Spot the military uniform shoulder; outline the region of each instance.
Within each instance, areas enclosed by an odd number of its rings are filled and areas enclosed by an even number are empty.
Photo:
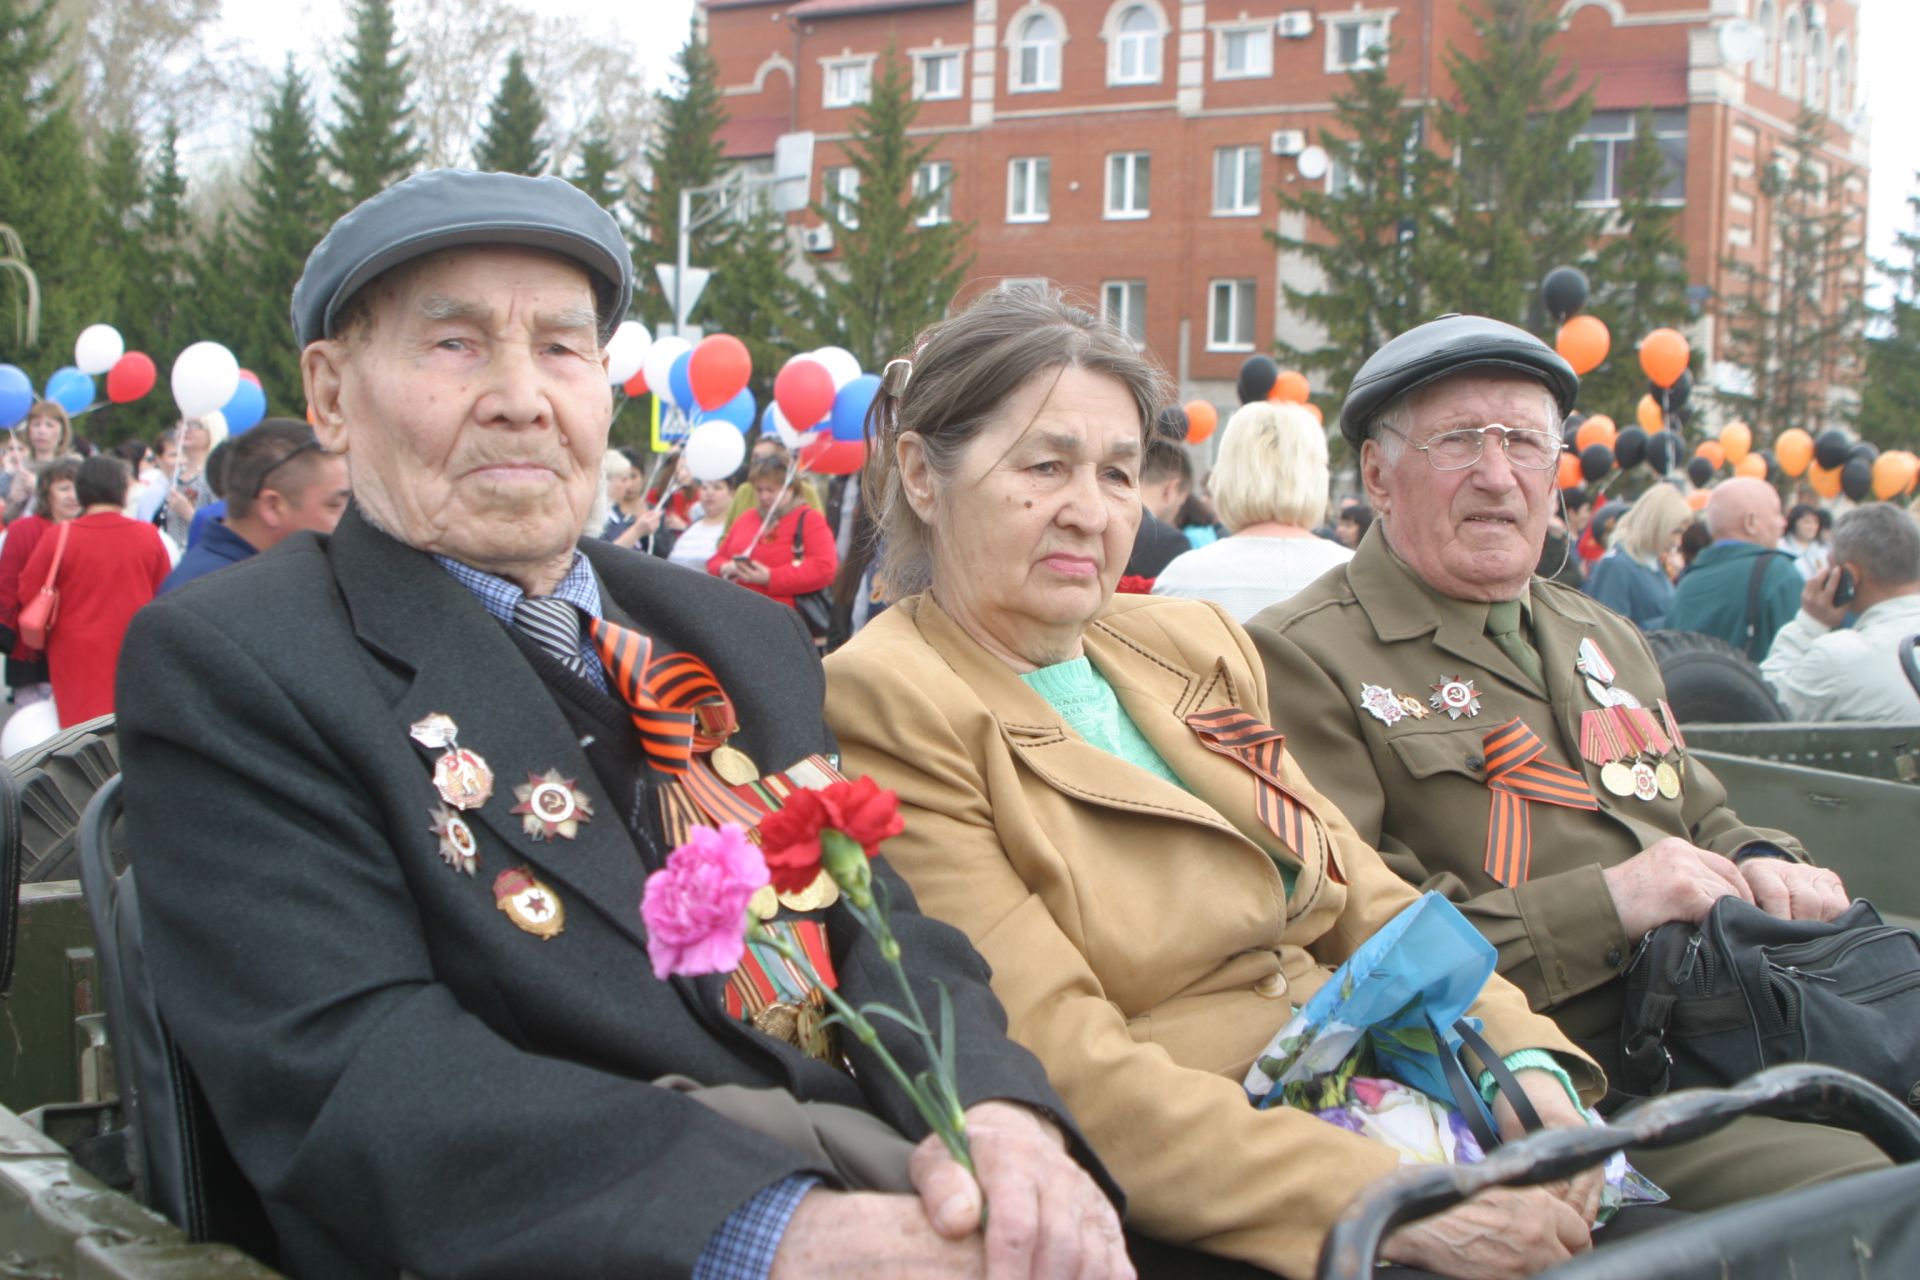
[[[1282,633],[1318,622],[1340,627],[1348,626],[1343,616],[1345,608],[1359,608],[1359,601],[1349,578],[1350,561],[1325,573],[1298,593],[1259,612],[1247,622],[1248,629],[1262,629]]]

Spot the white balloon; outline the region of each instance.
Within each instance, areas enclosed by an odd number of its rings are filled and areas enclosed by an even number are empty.
[[[762,424],[763,434],[770,427],[782,444],[790,450],[798,447],[799,434],[791,425],[777,403],[769,404],[763,417]]]
[[[678,406],[673,397],[669,382],[670,370],[681,354],[691,351],[692,344],[677,335],[668,335],[654,341],[644,356],[642,365],[649,390],[667,404],[687,409],[691,406]]]
[[[74,364],[84,373],[94,377],[106,373],[126,354],[123,336],[112,326],[102,323],[97,323],[84,328],[76,338]]]
[[[832,378],[836,392],[861,374],[858,359],[842,347],[828,346],[809,353],[809,357],[824,366]]]
[[[635,321],[626,321],[620,324],[608,342],[606,350],[609,360],[609,383],[616,385],[624,384],[640,372],[652,343],[651,335],[645,326]]]
[[[210,340],[191,344],[179,354],[173,365],[170,380],[173,394],[182,416],[197,417],[222,408],[233,396],[239,382],[239,366],[233,354],[222,344]]]
[[[4,729],[0,729],[0,757],[11,757],[34,747],[60,731],[59,715],[53,699],[49,698],[17,709],[6,721]]]
[[[691,474],[699,481],[713,481],[732,475],[744,460],[746,449],[744,435],[730,423],[717,420],[703,423],[693,428],[686,438],[683,456]]]

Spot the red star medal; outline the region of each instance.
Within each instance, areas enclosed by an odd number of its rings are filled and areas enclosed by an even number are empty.
[[[546,941],[564,931],[564,907],[551,889],[533,877],[530,870],[523,867],[502,872],[494,881],[493,888],[497,907],[519,928]]]
[[[440,839],[439,854],[449,866],[470,876],[475,873],[478,859],[477,842],[470,827],[458,813],[443,806],[429,811],[433,823],[430,829]]]
[[[528,784],[513,788],[520,802],[510,811],[523,816],[523,830],[534,840],[550,841],[558,837],[575,839],[580,824],[592,818],[589,796],[575,787],[573,779],[563,779],[557,769],[550,769],[543,775],[528,774]]]

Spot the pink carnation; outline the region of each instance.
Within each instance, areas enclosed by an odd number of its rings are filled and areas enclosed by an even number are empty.
[[[640,911],[647,930],[648,950],[656,978],[729,973],[739,966],[744,950],[748,904],[755,891],[769,883],[766,862],[738,824],[728,824],[718,829],[696,825],[687,841],[669,855],[665,867],[647,878]]]

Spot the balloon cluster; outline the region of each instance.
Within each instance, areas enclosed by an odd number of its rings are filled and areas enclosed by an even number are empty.
[[[1296,370],[1279,368],[1274,360],[1264,355],[1254,355],[1244,361],[1238,374],[1236,391],[1241,405],[1264,401],[1280,404],[1298,404],[1317,421],[1324,422],[1323,410],[1310,400],[1311,388],[1307,376]],[[1218,411],[1209,403],[1194,401],[1185,406],[1189,423],[1187,442],[1196,445],[1208,438],[1218,425]],[[1205,409],[1196,417],[1195,406],[1202,404]]]
[[[832,346],[790,357],[775,380],[774,401],[766,417],[774,432],[787,447],[798,452],[802,467],[820,474],[845,475],[860,469],[866,458],[865,421],[882,384],[878,375],[861,371],[857,358],[843,348]]]
[[[1576,375],[1583,376],[1604,362],[1610,350],[1610,334],[1605,324],[1595,316],[1580,314],[1589,297],[1590,285],[1584,273],[1572,266],[1560,266],[1548,273],[1541,285],[1542,300],[1547,311],[1559,326],[1554,348],[1573,368]]]
[[[1817,437],[1800,428],[1788,428],[1775,439],[1775,453],[1780,471],[1791,478],[1806,476],[1810,486],[1822,497],[1833,498],[1843,494],[1857,502],[1873,498],[1886,501],[1910,493],[1920,484],[1920,457],[1908,451],[1885,451],[1838,428],[1826,430]]]
[[[127,404],[145,397],[157,383],[158,369],[153,359],[143,352],[126,350],[123,336],[111,325],[98,323],[87,326],[76,338],[73,364],[54,371],[44,387],[43,398],[59,403],[72,417],[92,411],[105,403]],[[219,412],[230,435],[244,432],[265,417],[266,401],[258,377],[240,367],[230,351],[218,342],[198,342],[186,348],[175,359],[169,380],[181,416],[200,419]],[[25,417],[34,399],[32,381],[15,365],[0,365],[0,429],[11,429]],[[105,375],[105,401],[99,400],[95,378]]]

